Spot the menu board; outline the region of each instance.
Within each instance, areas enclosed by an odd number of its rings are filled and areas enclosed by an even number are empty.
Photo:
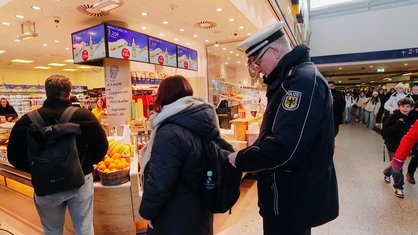
[[[188,69],[191,70],[196,70],[197,72],[198,66],[197,55],[197,51],[184,47],[178,45],[177,48],[177,57],[178,65],[177,63],[178,68]]]
[[[98,59],[102,59],[106,57],[105,42],[104,44],[105,38],[105,28],[104,24],[99,24],[101,25],[94,26],[71,34],[72,40],[72,45],[73,57],[74,63],[84,63],[89,61],[93,61]]]
[[[150,63],[168,66],[177,67],[177,53],[176,44],[171,43],[157,38],[149,37],[149,41],[148,45],[149,49],[149,53]]]
[[[149,62],[148,47],[148,36],[140,33],[123,28],[111,25],[107,25],[107,34],[108,52],[108,56],[112,58],[124,59],[126,60],[144,62]]]

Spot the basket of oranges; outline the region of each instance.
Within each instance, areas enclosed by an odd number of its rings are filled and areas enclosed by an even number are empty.
[[[108,186],[119,185],[125,183],[129,181],[130,161],[130,156],[122,156],[118,153],[114,153],[111,157],[107,153],[102,161],[97,164],[97,171],[99,176],[99,180],[102,185]]]

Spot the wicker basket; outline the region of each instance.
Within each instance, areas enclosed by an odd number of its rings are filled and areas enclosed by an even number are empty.
[[[105,186],[111,186],[123,184],[129,181],[129,175],[130,167],[126,167],[126,168],[116,171],[107,173],[100,170],[98,170],[99,175],[100,179],[100,183]]]

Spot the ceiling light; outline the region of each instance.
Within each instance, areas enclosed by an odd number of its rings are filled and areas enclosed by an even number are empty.
[[[77,71],[79,70],[75,69],[65,68],[67,69],[63,69],[63,71]]]
[[[7,51],[1,50],[0,49],[0,54],[5,53]]]
[[[146,12],[141,12],[141,16],[147,16],[149,14]]]
[[[64,60],[64,62],[71,63],[75,62],[72,60],[74,59],[66,59],[68,60]]]
[[[33,68],[38,69],[46,69],[44,70],[49,69],[52,67],[42,66],[37,66]]]
[[[41,10],[42,8],[38,6],[32,6],[32,9],[37,10]]]
[[[55,63],[51,63],[47,64],[50,66],[54,66],[61,67],[59,66],[64,66],[67,64]]]
[[[216,11],[218,12],[222,12],[224,10],[221,8],[217,8]]]
[[[20,63],[32,63],[35,61],[29,60],[18,59],[15,59],[11,60],[11,62]]]
[[[77,68],[84,69],[88,69],[92,67],[90,66],[82,65],[77,67]]]
[[[93,5],[94,10],[95,9],[97,9],[100,11],[107,12],[115,9],[120,7],[120,6],[124,5],[124,4],[123,0],[102,0],[102,1]]]
[[[28,21],[21,24],[21,28],[22,34],[18,36],[17,37],[18,40],[26,40],[34,38],[38,36],[38,33],[36,33],[35,23],[30,21]]]
[[[4,21],[3,20],[2,25],[9,26],[11,24],[8,22]]]
[[[24,16],[20,15],[15,15],[15,17],[21,19],[26,18]]]

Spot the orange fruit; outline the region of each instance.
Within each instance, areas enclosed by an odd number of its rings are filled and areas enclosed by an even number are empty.
[[[116,164],[112,162],[112,164],[111,162],[108,166],[109,169],[113,169],[116,168],[117,165]]]
[[[107,165],[105,166],[109,166],[110,163],[113,163],[114,160],[113,159],[109,157],[110,158],[106,158],[104,161],[104,163]]]
[[[102,163],[100,164],[99,165],[99,169],[103,171],[107,168],[105,164],[106,163]]]
[[[118,166],[116,168],[120,170],[124,168],[125,168],[125,164],[123,162],[119,162],[116,166]]]
[[[116,154],[115,152],[112,156],[112,158],[117,159],[121,159],[121,154],[116,152]]]
[[[111,170],[107,168],[104,170],[105,173],[109,173],[110,171]]]

